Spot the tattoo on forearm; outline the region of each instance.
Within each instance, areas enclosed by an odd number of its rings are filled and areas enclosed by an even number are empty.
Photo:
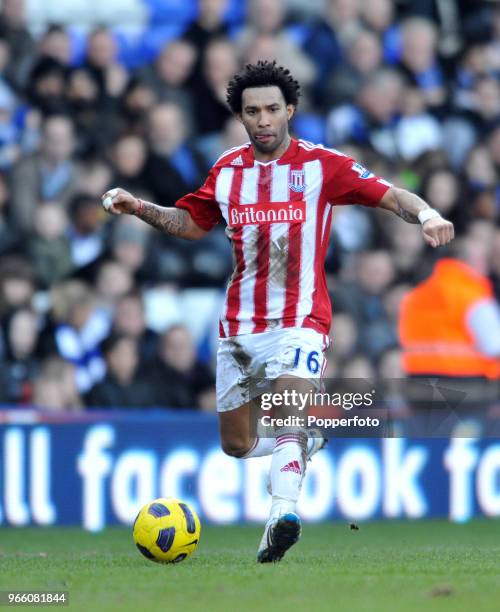
[[[140,219],[163,232],[177,236],[184,236],[187,230],[188,215],[187,211],[175,208],[165,208],[149,202],[143,202],[144,206],[138,215]]]
[[[410,212],[401,206],[400,200],[397,194],[395,194],[397,204],[398,208],[395,212],[399,216],[405,221],[412,224],[418,224],[419,222],[418,216]]]

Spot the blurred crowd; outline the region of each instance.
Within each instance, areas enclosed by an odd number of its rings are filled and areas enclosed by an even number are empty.
[[[500,299],[500,4],[492,1],[452,0],[318,0],[307,5],[289,0],[186,0],[181,4],[167,0],[147,0],[150,18],[134,47],[111,27],[99,25],[85,32],[54,22],[35,35],[23,0],[3,0],[0,25],[0,403],[63,409],[134,406],[214,409],[214,340],[217,328],[217,308],[233,262],[223,227],[216,227],[203,241],[190,243],[158,233],[133,217],[110,218],[100,206],[100,194],[116,185],[167,207],[200,185],[216,158],[225,150],[248,141],[242,127],[225,106],[227,80],[245,63],[271,58],[290,68],[302,87],[302,99],[292,126],[293,135],[343,150],[389,181],[418,193],[455,224],[457,234],[470,243],[469,263],[492,281]],[[424,245],[419,228],[382,211],[344,207],[336,208],[327,271],[334,307],[333,344],[329,377],[401,377],[397,328],[399,304],[408,289],[427,276],[439,254]],[[182,310],[183,299],[195,288],[209,306]]]

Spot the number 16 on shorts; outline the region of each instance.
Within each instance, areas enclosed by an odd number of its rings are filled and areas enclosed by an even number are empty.
[[[305,360],[305,364],[310,373],[317,376],[320,372],[320,361],[324,361],[324,356],[317,351],[311,351],[307,353],[300,348],[295,349],[295,356],[293,364],[293,368],[297,368],[301,364],[301,360]]]

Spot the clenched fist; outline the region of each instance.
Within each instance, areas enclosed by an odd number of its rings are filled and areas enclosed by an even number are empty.
[[[137,198],[125,190],[120,188],[115,188],[107,191],[102,197],[102,204],[106,211],[116,215],[124,213],[129,214],[136,214],[140,207],[140,204]]]
[[[443,246],[449,243],[454,237],[454,227],[452,223],[439,216],[426,220],[422,226],[422,231],[423,237],[426,243],[433,247]]]

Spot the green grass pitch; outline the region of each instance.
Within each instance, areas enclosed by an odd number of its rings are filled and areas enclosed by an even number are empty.
[[[199,548],[191,559],[177,565],[159,565],[144,559],[133,545],[130,531],[118,527],[95,535],[68,528],[32,529],[0,529],[0,590],[69,590],[70,606],[59,608],[89,612],[102,610],[125,611],[154,610],[188,612],[194,610],[251,612],[272,611],[303,612],[330,611],[366,612],[411,611],[491,611],[500,609],[500,521],[477,520],[465,525],[456,525],[443,521],[401,522],[376,522],[361,524],[358,531],[343,523],[305,525],[302,538],[279,565],[258,565],[254,560],[262,528],[253,526],[203,527]]]

